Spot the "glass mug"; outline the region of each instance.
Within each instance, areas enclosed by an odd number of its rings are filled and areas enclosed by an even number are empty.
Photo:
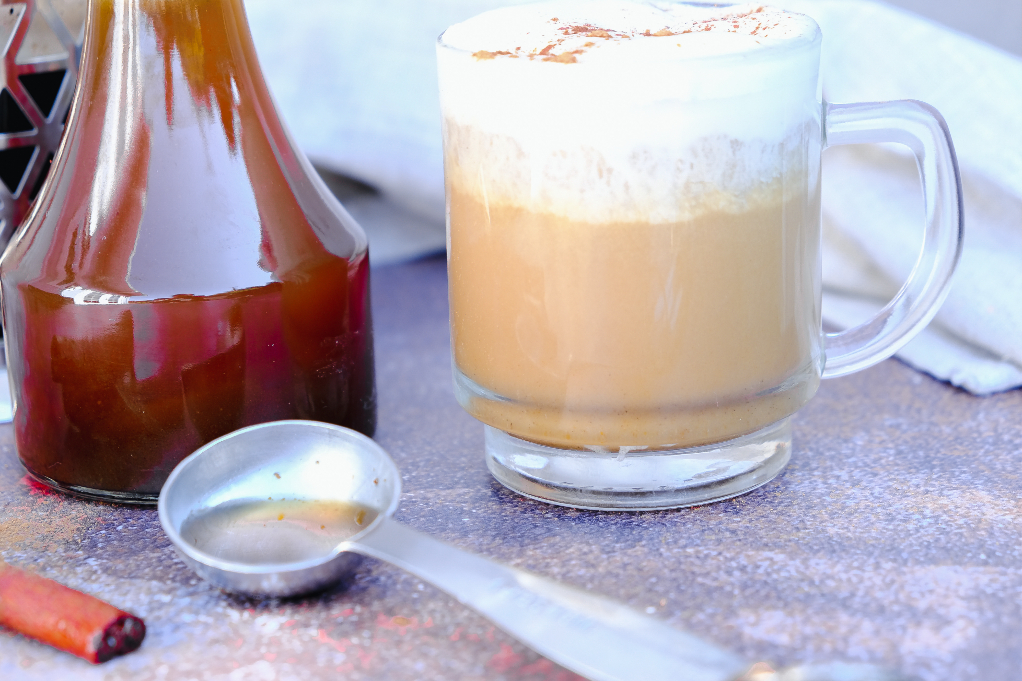
[[[768,46],[714,51],[712,41],[662,60],[629,62],[632,52],[584,62],[586,48],[556,40],[544,51],[481,51],[471,21],[448,28],[437,43],[443,125],[452,345],[456,399],[484,425],[487,466],[498,481],[518,493],[548,502],[582,508],[630,510],[678,507],[733,497],[762,485],[778,475],[791,457],[791,417],[815,394],[821,379],[857,372],[892,355],[931,319],[945,296],[961,250],[961,196],[957,164],[946,124],[931,106],[913,101],[849,104],[822,103],[819,93],[820,29],[808,16],[787,15],[799,34]],[[920,168],[926,210],[924,243],[916,267],[896,297],[871,320],[839,333],[823,333],[821,323],[821,255],[820,158],[828,145],[897,142],[912,148]],[[594,25],[561,23],[560,35],[614,36]],[[629,36],[630,41],[688,39],[666,29]]]

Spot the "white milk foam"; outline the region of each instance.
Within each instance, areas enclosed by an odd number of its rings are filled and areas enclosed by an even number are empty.
[[[657,54],[663,59],[721,55],[766,48],[778,42],[812,38],[818,30],[814,22],[805,16],[758,4],[716,6],[627,0],[554,0],[493,10],[451,27],[444,33],[443,42],[450,46],[469,51],[507,52],[521,56],[532,54],[554,61],[558,55],[581,50],[574,55],[576,61],[589,62],[609,53],[612,58],[629,59],[629,55]],[[643,37],[668,37],[676,40],[639,40]],[[688,36],[681,45],[678,36]]]
[[[449,181],[492,202],[506,202],[589,222],[676,222],[713,210],[741,211],[772,186],[804,193],[805,187],[789,187],[785,178],[792,172],[808,173],[815,184],[815,164],[806,169],[806,144],[819,146],[818,66],[821,35],[811,18],[759,5],[708,6],[622,0],[559,0],[495,9],[448,28],[438,45],[441,104],[445,127],[445,165]]]

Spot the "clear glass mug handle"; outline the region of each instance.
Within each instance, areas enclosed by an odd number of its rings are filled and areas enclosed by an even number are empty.
[[[823,378],[843,376],[869,367],[893,355],[932,319],[948,292],[951,278],[960,257],[962,248],[963,220],[961,183],[956,156],[947,126],[940,114],[930,105],[915,100],[846,104],[824,104],[824,147],[848,144],[893,142],[907,145],[914,153],[921,176],[925,209],[925,230],[921,252],[907,280],[895,297],[876,315],[862,324],[840,332],[825,334],[826,361]]]

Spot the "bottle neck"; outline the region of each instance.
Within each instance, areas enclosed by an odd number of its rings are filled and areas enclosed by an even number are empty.
[[[336,256],[348,258],[365,250],[364,234],[344,223],[346,216],[293,144],[279,118],[262,77],[241,0],[91,0],[79,81],[64,143],[55,160],[52,181],[40,197],[39,221],[61,246],[50,250],[44,267],[54,279],[73,280],[90,289],[123,296],[160,296],[169,293],[172,284],[152,281],[152,273],[160,270],[160,246],[185,226],[193,233],[190,252],[180,254],[177,269],[202,273],[175,279],[173,294],[198,294],[264,285],[268,277],[276,282],[302,278],[310,263]],[[217,277],[218,268],[203,261],[204,256],[226,249],[254,254],[243,270]]]
[[[232,145],[236,145],[236,121],[243,98],[265,104],[269,99],[258,65],[240,0],[91,0],[81,68],[81,85],[95,114],[101,113],[97,104],[104,102],[115,109],[148,107],[160,100],[169,126],[174,126],[178,118],[193,115],[213,117]],[[92,122],[94,112],[83,112],[83,120]]]

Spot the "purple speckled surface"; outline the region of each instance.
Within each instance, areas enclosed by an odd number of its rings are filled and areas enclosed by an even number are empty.
[[[482,427],[456,406],[451,385],[444,260],[432,259],[372,272],[381,411],[377,438],[402,468],[405,489],[398,519],[455,545],[616,598],[755,659],[791,664],[808,661],[840,660],[876,662],[928,681],[1022,679],[1022,391],[977,399],[889,361],[852,377],[829,381],[795,423],[795,455],[777,480],[743,497],[702,507],[668,512],[605,514],[557,508],[517,497],[492,482],[482,458]],[[0,679],[375,679],[566,680],[576,678],[525,648],[440,592],[389,566],[367,560],[347,588],[296,601],[252,601],[225,595],[196,578],[175,556],[152,510],[112,506],[55,495],[25,482],[9,425],[0,427],[0,557],[105,599],[146,619],[149,633],[140,651],[96,667],[0,629]]]

